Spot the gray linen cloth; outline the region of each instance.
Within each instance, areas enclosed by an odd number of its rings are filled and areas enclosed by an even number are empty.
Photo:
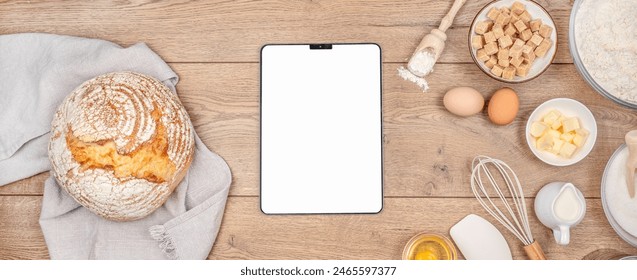
[[[65,96],[83,82],[98,75],[115,71],[133,71],[152,76],[160,80],[174,92],[178,77],[164,61],[143,43],[124,48],[107,41],[49,34],[26,33],[0,36],[0,186],[49,170],[50,166],[47,154],[50,126],[55,111]],[[51,259],[204,259],[208,256],[218,233],[231,181],[230,169],[222,158],[208,149],[199,138],[195,137],[195,155],[188,173],[165,204],[150,215],[140,220],[129,222],[115,222],[103,219],[84,208],[59,187],[52,176],[45,181],[40,223]]]

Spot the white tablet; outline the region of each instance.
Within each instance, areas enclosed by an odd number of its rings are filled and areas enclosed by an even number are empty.
[[[261,50],[260,143],[260,189],[261,210],[267,214],[379,213],[383,204],[381,59],[381,50],[377,44],[319,44],[265,45]]]

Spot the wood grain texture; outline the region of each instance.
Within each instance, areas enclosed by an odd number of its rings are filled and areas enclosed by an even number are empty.
[[[589,197],[600,197],[600,180],[606,163],[613,151],[622,143],[625,132],[635,128],[637,117],[633,111],[616,105],[595,92],[583,82],[572,64],[554,64],[539,78],[513,87],[520,93],[521,106],[517,121],[507,126],[496,126],[490,123],[484,113],[467,118],[456,117],[445,110],[442,104],[442,97],[447,90],[456,86],[473,86],[488,98],[495,89],[508,85],[489,78],[473,64],[439,64],[429,78],[432,90],[423,94],[412,84],[403,80],[396,75],[397,64],[385,63],[384,68],[384,88],[383,95],[385,171],[385,195],[389,197],[404,196],[429,197],[472,197],[469,187],[470,161],[475,156],[481,154],[499,158],[511,164],[523,183],[528,197],[532,197],[545,184],[552,181],[572,181]],[[177,90],[190,115],[198,133],[205,143],[227,161],[233,173],[231,195],[254,196],[259,195],[259,104],[259,76],[258,63],[220,64],[175,63],[171,65],[181,78]],[[558,168],[547,165],[535,158],[526,144],[524,133],[527,118],[535,107],[545,101],[557,97],[567,97],[579,100],[591,109],[598,122],[598,137],[596,146],[588,157],[576,165]],[[46,175],[40,175],[0,188],[0,194],[41,194]]]
[[[209,259],[400,259],[404,244],[414,235],[422,231],[442,234],[448,236],[448,229],[469,213],[475,213],[494,223],[494,219],[487,215],[474,198],[451,199],[441,198],[386,198],[383,211],[377,215],[336,215],[270,216],[262,214],[258,208],[258,197],[232,197],[228,201],[222,227]],[[587,213],[583,222],[571,230],[571,244],[564,246],[557,245],[553,240],[552,233],[538,222],[531,211],[532,231],[536,240],[540,243],[549,259],[580,259],[589,253],[599,249],[612,249],[622,253],[636,255],[637,250],[619,238],[606,221],[598,199],[589,199],[587,203]],[[0,219],[2,223],[0,230],[0,251],[3,259],[47,259],[48,255],[38,222],[41,202],[41,197],[33,196],[24,197],[16,196],[8,197],[0,197]],[[526,259],[521,243],[496,223],[497,228],[501,230],[511,249],[514,259]]]
[[[169,62],[257,62],[260,46],[268,43],[319,42],[377,42],[383,47],[385,62],[401,62],[409,57],[424,35],[437,26],[450,7],[452,1],[422,0],[397,1],[361,0],[289,1],[285,0],[251,1],[197,1],[187,0],[165,1],[88,1],[75,0],[52,4],[42,1],[8,1],[0,7],[0,33],[44,32],[105,39],[124,45],[145,42]],[[448,32],[447,50],[441,58],[441,62],[471,62],[468,50],[467,28],[478,11],[491,0],[468,1],[460,10],[451,28]],[[546,8],[555,20],[559,36],[556,62],[572,62],[568,50],[568,22],[571,4],[566,0],[543,1],[539,3]]]

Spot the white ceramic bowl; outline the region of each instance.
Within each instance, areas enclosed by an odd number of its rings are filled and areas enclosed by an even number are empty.
[[[546,101],[536,108],[528,118],[525,131],[527,144],[536,157],[546,163],[555,166],[566,166],[575,164],[585,158],[591,151],[595,144],[597,136],[597,126],[595,118],[589,109],[581,103],[575,100],[567,98],[557,98]],[[583,147],[577,149],[571,158],[566,158],[555,155],[547,151],[543,151],[536,148],[535,140],[530,134],[530,128],[532,123],[536,121],[541,121],[541,118],[554,108],[566,116],[579,118],[580,124],[582,127],[589,131],[589,135]]]
[[[622,224],[626,225],[631,223],[633,219],[630,219],[631,215],[627,215],[620,213],[619,217],[621,217],[625,220],[617,220],[613,215],[612,209],[618,205],[612,205],[610,204],[608,192],[613,192],[617,187],[625,188],[625,183],[622,186],[621,182],[625,182],[625,172],[623,167],[625,164],[628,153],[626,145],[622,144],[613,154],[610,158],[605,168],[601,183],[601,199],[604,212],[611,226],[622,239],[633,246],[637,248],[637,237],[633,235],[621,226]],[[629,216],[629,220],[625,218]],[[614,203],[618,203],[616,200]]]
[[[500,0],[498,1],[494,1],[488,4],[481,9],[473,20],[469,32],[468,40],[470,52],[473,60],[480,69],[489,76],[499,81],[510,83],[522,83],[534,79],[546,71],[552,62],[555,56],[557,48],[557,30],[554,21],[548,12],[541,6],[535,2],[530,0]],[[506,7],[510,8],[515,1],[524,4],[527,10],[531,15],[532,19],[541,19],[543,23],[552,27],[553,29],[551,36],[552,45],[544,57],[538,57],[532,64],[527,76],[523,77],[516,76],[511,80],[498,77],[491,73],[491,70],[485,66],[483,62],[476,58],[477,49],[473,48],[471,44],[471,38],[475,33],[475,27],[477,23],[488,19],[487,14],[492,7],[500,8],[502,7]]]

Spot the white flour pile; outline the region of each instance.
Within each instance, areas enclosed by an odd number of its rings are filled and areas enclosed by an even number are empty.
[[[399,76],[406,80],[410,81],[414,83],[420,87],[423,92],[426,92],[429,88],[428,84],[424,77],[433,71],[433,67],[436,61],[434,55],[429,52],[425,51],[420,51],[413,56],[410,60],[408,65],[408,69],[401,67],[398,68],[398,72]]]
[[[595,0],[584,0],[581,5],[576,17],[575,34],[578,52],[586,69],[596,81],[600,85],[609,93],[622,100],[637,104],[637,0],[607,0],[603,1]]]

